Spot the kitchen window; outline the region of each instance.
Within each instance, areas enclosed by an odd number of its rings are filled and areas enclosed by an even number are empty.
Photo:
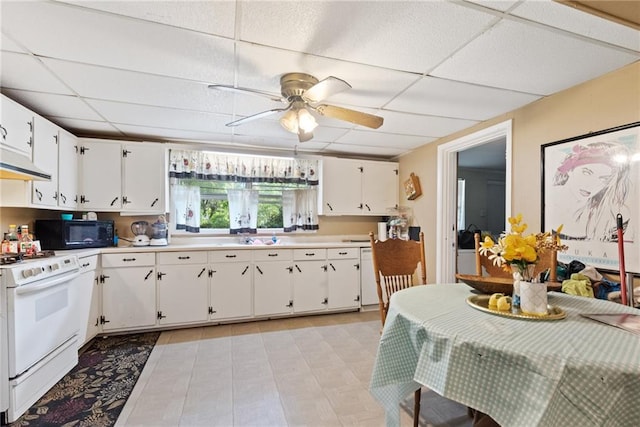
[[[317,216],[318,198],[317,188],[318,180],[317,172],[319,159],[300,159],[260,156],[234,155],[204,151],[170,150],[170,164],[171,212],[176,224],[176,230],[197,233],[203,230],[227,230],[230,234],[247,233],[256,233],[260,230],[280,229],[285,232],[301,230],[316,230],[318,226]]]

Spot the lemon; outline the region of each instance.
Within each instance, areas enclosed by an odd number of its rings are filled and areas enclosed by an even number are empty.
[[[497,304],[497,309],[500,311],[506,311],[510,310],[511,306],[511,297],[507,296],[503,296],[498,299]]]
[[[503,293],[495,293],[491,295],[491,296],[488,304],[489,308],[497,308],[498,301],[501,297],[505,297]]]

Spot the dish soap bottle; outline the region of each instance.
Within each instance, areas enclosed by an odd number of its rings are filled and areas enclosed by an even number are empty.
[[[273,232],[272,237],[271,239],[273,244],[276,244],[277,242],[277,237],[275,233],[276,232]]]

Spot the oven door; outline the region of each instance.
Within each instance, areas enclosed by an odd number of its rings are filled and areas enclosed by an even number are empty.
[[[9,378],[15,378],[78,333],[79,323],[76,318],[77,312],[72,306],[73,299],[71,292],[70,282],[79,275],[78,271],[31,283],[27,285],[7,289],[7,306],[8,310],[7,323],[8,346],[9,352]]]

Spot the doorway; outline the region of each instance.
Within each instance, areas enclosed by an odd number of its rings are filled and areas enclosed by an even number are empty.
[[[500,139],[504,139],[505,149],[504,202],[505,211],[504,218],[509,218],[511,209],[511,177],[512,129],[512,121],[509,120],[465,136],[438,147],[437,174],[437,208],[436,257],[436,282],[441,283],[454,283],[457,264],[456,242],[457,236],[457,161],[458,153],[474,147],[480,146]],[[502,230],[507,229],[505,224]]]

